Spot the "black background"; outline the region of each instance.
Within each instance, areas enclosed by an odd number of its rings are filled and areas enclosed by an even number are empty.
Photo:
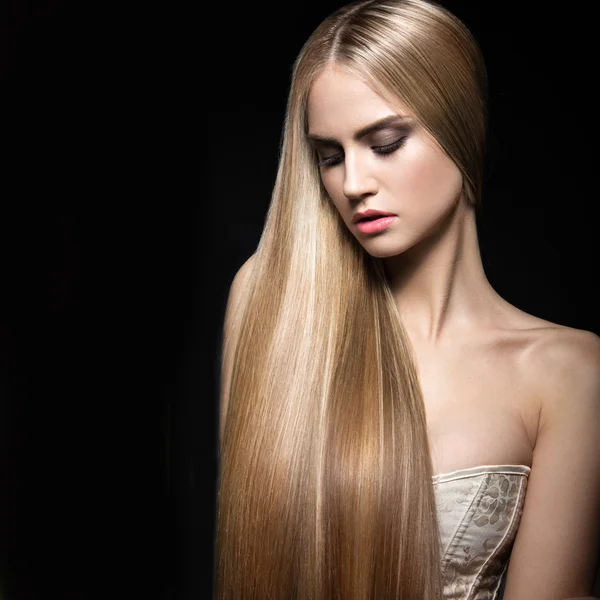
[[[256,248],[273,186],[291,64],[310,31],[341,2],[281,3],[270,8],[260,3],[101,5],[61,0],[9,3],[2,67],[4,169],[0,214],[1,272],[0,364],[3,532],[3,584],[8,600],[124,598],[202,599],[211,597],[219,353],[222,321],[228,289],[235,272]],[[543,3],[508,4],[496,1],[442,2],[466,22],[479,40],[489,68],[491,124],[488,169],[479,224],[484,266],[491,283],[503,297],[528,313],[565,325],[600,332],[597,313],[597,228],[587,101],[585,17],[578,11],[554,13]]]

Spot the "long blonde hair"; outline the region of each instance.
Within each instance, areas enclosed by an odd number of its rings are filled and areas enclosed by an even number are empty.
[[[221,600],[429,600],[441,598],[441,552],[424,407],[413,351],[383,270],[381,260],[368,254],[347,229],[323,187],[313,151],[307,141],[306,105],[311,83],[331,61],[362,75],[387,99],[407,105],[461,170],[466,199],[477,206],[481,193],[486,124],[486,72],[479,48],[466,27],[443,7],[425,0],[370,0],[349,4],[326,19],[309,38],[295,62],[284,127],[277,178],[239,319],[239,334],[230,343],[234,366],[228,391],[229,403],[220,448],[215,566],[216,599]]]

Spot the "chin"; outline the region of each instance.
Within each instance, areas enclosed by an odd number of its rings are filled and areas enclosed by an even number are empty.
[[[401,244],[390,242],[390,240],[379,240],[373,239],[361,243],[361,245],[367,253],[376,258],[387,258],[399,255],[407,250],[412,246],[409,244]]]

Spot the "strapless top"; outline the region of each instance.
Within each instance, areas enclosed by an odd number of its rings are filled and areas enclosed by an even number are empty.
[[[530,469],[527,465],[483,465],[432,476],[433,480],[442,547],[442,566],[444,589],[443,600],[498,600],[502,598],[507,567],[521,517]]]

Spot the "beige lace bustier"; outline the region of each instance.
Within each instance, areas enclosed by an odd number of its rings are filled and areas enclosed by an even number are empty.
[[[433,476],[442,545],[442,567],[444,586],[444,600],[498,600],[499,595],[521,517],[528,479],[531,468],[525,465],[484,465]]]

